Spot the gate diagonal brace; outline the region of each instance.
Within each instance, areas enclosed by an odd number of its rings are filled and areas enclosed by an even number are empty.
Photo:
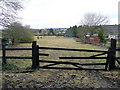
[[[70,62],[66,62],[54,61],[47,61],[39,60],[40,62],[44,62],[53,63],[55,64],[51,64],[43,66],[41,67],[47,67],[59,64],[69,64],[74,66],[80,69],[84,69],[81,67],[77,65],[81,65],[78,63]]]
[[[57,63],[53,63],[55,64],[51,64],[43,66],[43,67],[47,67],[55,65],[57,65]],[[80,69],[84,69],[83,68],[75,64],[70,64]],[[61,64],[61,63],[60,62],[60,64]]]
[[[104,53],[93,55],[89,57],[94,57],[104,55],[108,53],[105,52]]]
[[[115,59],[118,63],[119,65],[120,63],[120,62],[116,57]]]
[[[83,69],[83,68],[75,64],[72,64],[72,65],[81,69]]]
[[[119,64],[120,64],[120,60],[119,62],[118,58],[116,58],[112,53],[108,53],[111,54],[114,59],[115,57],[115,59],[118,63]]]
[[[53,63],[55,64],[51,64],[43,66],[43,67],[47,67],[55,65],[57,65],[57,63]]]

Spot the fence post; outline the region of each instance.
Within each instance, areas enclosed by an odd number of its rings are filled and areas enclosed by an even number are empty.
[[[109,63],[110,57],[110,53],[109,55],[110,51],[111,48],[109,48],[108,51],[106,62],[105,69],[107,72]]]
[[[5,43],[2,43],[2,65],[6,64],[6,60],[5,56],[6,56]]]
[[[32,45],[32,69],[37,69],[39,65],[39,62],[38,57],[39,59],[38,54],[38,47],[35,40],[34,42],[33,40]]]
[[[36,46],[37,50],[37,57],[36,55],[37,59],[36,61],[37,63],[36,62],[37,66],[38,69],[39,65],[39,46],[38,45]]]
[[[116,57],[116,40],[115,39],[111,39],[111,45],[109,53],[110,53],[109,56],[109,70],[111,70],[115,68],[115,58],[113,57]]]

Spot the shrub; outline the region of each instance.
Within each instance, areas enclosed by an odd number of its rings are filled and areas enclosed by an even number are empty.
[[[106,42],[104,34],[104,30],[101,28],[103,27],[101,27],[98,33],[98,36],[100,40],[100,42]]]
[[[6,64],[2,66],[2,70],[17,70],[18,68],[16,65],[12,64]]]
[[[10,25],[4,30],[3,35],[4,37],[2,38],[7,38],[11,40],[12,44],[16,44],[21,42],[26,43],[32,42],[33,40],[33,36],[32,32],[29,27],[25,26],[23,26],[19,23],[14,23]]]

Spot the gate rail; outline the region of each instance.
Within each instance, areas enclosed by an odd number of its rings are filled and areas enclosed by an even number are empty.
[[[120,51],[120,49],[116,49],[116,41],[115,39],[111,39],[111,47],[107,50],[109,51],[100,50],[96,50],[80,49],[76,49],[62,48],[46,47],[39,47],[36,42],[37,41],[33,41],[32,44],[32,48],[5,48],[5,46],[3,43],[2,48],[2,64],[4,64],[2,65],[7,64],[6,59],[32,59],[32,69],[42,68],[49,69],[67,69],[72,70],[70,69],[74,70],[72,69],[79,70],[110,70],[115,69],[115,62],[117,61],[119,65],[120,63],[120,61],[117,59],[120,59],[120,57],[116,57],[116,51]],[[39,60],[39,56],[49,56],[49,54],[39,53],[39,49],[55,50],[60,50],[73,51],[88,52],[99,52],[100,54],[93,55],[88,57],[59,57],[59,59],[106,59],[106,62],[104,63],[84,63],[82,64],[73,62],[69,62],[55,61],[43,60]],[[10,56],[6,56],[6,50],[32,50],[32,57],[26,57]],[[83,68],[77,65],[105,65],[105,68],[103,69],[95,69],[87,68]],[[76,67],[77,68],[63,67],[49,67],[55,65],[57,65],[58,64],[70,64]],[[52,64],[41,66],[39,66],[39,62],[40,64],[41,62],[54,63]],[[99,56],[104,55],[107,54],[107,57],[96,57]]]

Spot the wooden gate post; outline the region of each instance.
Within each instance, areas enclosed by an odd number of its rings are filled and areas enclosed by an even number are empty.
[[[105,69],[106,71],[109,70],[108,65],[109,65],[110,57],[110,49],[112,48],[109,48],[108,51],[106,62]]]
[[[116,57],[116,40],[115,39],[111,39],[111,46],[109,52],[110,53],[109,56],[109,70],[111,70],[115,68],[115,58],[113,57]]]
[[[38,47],[35,40],[34,42],[33,40],[32,45],[32,69],[37,69],[39,65],[39,58],[38,55],[39,57],[38,52]]]
[[[6,56],[5,43],[2,42],[2,65],[6,64],[6,60],[5,56]]]
[[[37,54],[36,58],[37,57],[36,63],[37,65],[37,69],[39,66],[39,46],[38,45],[36,46],[37,50],[36,48]]]

